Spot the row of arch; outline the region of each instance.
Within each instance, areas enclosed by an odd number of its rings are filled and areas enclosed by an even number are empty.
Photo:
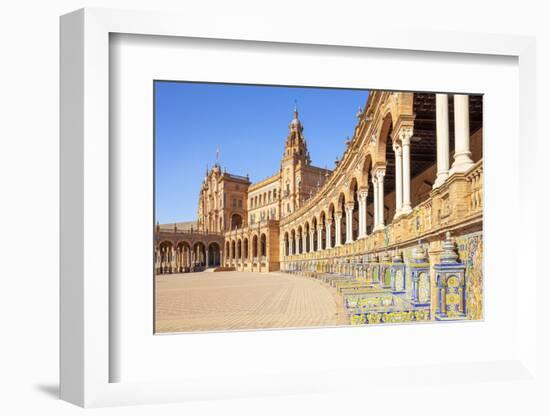
[[[292,228],[284,233],[284,256],[299,254],[336,247],[356,240],[361,237],[360,222],[364,222],[364,235],[374,230],[373,213],[367,210],[368,189],[360,190],[358,182],[355,177],[351,182],[348,192],[341,192],[336,201],[330,203],[327,208],[307,219],[304,223]],[[360,210],[360,206],[365,203],[365,210]]]
[[[255,234],[250,237],[245,236],[241,238],[237,238],[225,241],[225,251],[226,255],[225,259],[226,263],[231,261],[240,260],[255,259],[259,257],[263,258],[267,256],[267,237],[265,233],[261,233],[259,236]]]
[[[340,191],[324,209],[311,216],[307,216],[301,223],[286,230],[283,234],[283,255],[287,256],[328,249],[352,242],[364,237],[376,230],[382,228],[388,219],[389,213],[384,204],[385,193],[383,184],[386,171],[386,167],[394,167],[396,163],[386,164],[386,155],[388,143],[400,146],[401,142],[399,135],[395,135],[393,129],[395,115],[388,106],[384,111],[378,134],[378,139],[374,141],[374,145],[369,146],[362,144],[366,149],[364,158],[360,160],[358,168],[353,162],[347,168],[348,172],[353,169],[353,173],[344,183]],[[347,171],[340,174],[345,176]]]
[[[221,265],[222,254],[220,245],[216,242],[205,243],[201,241],[193,243],[186,241],[175,242],[168,240],[164,240],[159,243],[155,249],[154,258],[155,270],[156,274],[182,273],[186,272],[203,270],[209,267],[215,267]]]

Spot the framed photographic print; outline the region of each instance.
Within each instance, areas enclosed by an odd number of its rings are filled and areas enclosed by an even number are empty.
[[[525,173],[535,146],[518,146],[519,141],[534,142],[534,40],[529,38],[467,34],[403,32],[398,28],[371,28],[327,37],[322,29],[292,34],[268,25],[243,37],[222,24],[211,30],[189,18],[170,14],[87,9],[61,17],[61,210],[61,396],[84,407],[284,394],[357,391],[375,393],[371,409],[383,409],[388,399],[401,411],[423,391],[431,391],[429,414],[459,399],[449,383],[468,384],[488,397],[500,396],[503,382],[510,391],[534,391],[541,386],[536,370],[536,274],[527,242],[533,242],[534,225],[525,195],[534,190]],[[513,256],[510,251],[510,218],[516,219]]]

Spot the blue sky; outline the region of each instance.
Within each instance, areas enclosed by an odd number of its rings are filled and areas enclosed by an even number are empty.
[[[198,195],[207,165],[211,167],[216,162],[216,148],[220,149],[220,164],[229,172],[240,175],[249,174],[251,181],[255,182],[274,174],[279,168],[289,124],[293,117],[294,102],[296,101],[313,165],[333,169],[335,156],[341,157],[347,136],[352,136],[357,120],[355,116],[359,107],[364,107],[369,93],[365,90],[354,90],[194,83],[155,81],[155,188],[156,220],[162,223],[196,220]]]

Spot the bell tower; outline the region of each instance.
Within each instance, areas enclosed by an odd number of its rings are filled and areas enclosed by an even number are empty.
[[[303,126],[298,117],[298,110],[295,105],[294,112],[294,117],[289,125],[289,133],[286,139],[285,144],[284,152],[281,163],[281,182],[280,186],[281,204],[280,210],[282,218],[292,213],[299,207],[301,187],[301,172],[303,167],[310,165],[311,161],[306,141],[303,135]]]
[[[294,117],[289,126],[289,133],[285,142],[285,148],[283,158],[283,164],[286,160],[295,159],[297,162],[301,162],[305,165],[309,165],[311,161],[307,148],[307,144],[303,135],[303,126],[298,117],[298,110],[295,105],[294,112]]]

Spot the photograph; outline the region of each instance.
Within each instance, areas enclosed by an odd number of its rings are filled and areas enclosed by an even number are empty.
[[[483,256],[483,94],[362,89],[194,82],[154,80],[154,152],[154,329],[154,334],[371,325],[480,321],[484,319]]]

